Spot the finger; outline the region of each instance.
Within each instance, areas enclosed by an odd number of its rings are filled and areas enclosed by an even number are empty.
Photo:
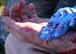
[[[70,21],[72,17],[73,16],[69,15],[63,19],[61,23],[60,21],[60,23],[56,30],[54,34],[55,38],[57,38],[61,36],[65,33],[66,33],[70,26],[69,25]]]
[[[29,13],[29,17],[32,18],[38,18],[38,17],[35,7],[33,3],[30,3],[28,7]]]
[[[15,21],[20,22],[21,20],[19,15],[20,5],[19,3],[18,3],[14,5],[11,12],[11,16]]]
[[[74,17],[73,17],[69,25],[72,27],[76,27],[76,16]]]
[[[24,0],[21,0],[20,5],[20,13],[21,17],[23,15],[25,15],[25,5],[26,5]]]
[[[57,21],[61,22],[68,14],[68,12],[62,8],[63,9],[59,9],[51,18],[52,21],[56,21],[59,22]]]
[[[24,0],[21,0],[20,5],[20,16],[22,21],[26,21],[26,19],[28,19],[27,15],[24,14],[26,14],[25,11],[25,5],[26,5]]]
[[[5,6],[2,13],[2,16],[9,16],[9,11]]]

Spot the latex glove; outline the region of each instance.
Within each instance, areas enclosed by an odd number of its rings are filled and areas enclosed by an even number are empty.
[[[43,39],[49,41],[53,40],[53,39],[61,37],[64,33],[65,34],[70,27],[71,25],[73,28],[76,23],[76,19],[75,21],[76,17],[75,14],[76,16],[76,11],[75,7],[71,8],[72,7],[64,7],[66,8],[62,8],[57,11],[51,18],[48,23],[42,30],[40,35],[41,39]]]

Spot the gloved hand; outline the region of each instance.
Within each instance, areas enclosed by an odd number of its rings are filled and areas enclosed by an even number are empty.
[[[51,18],[48,23],[42,30],[40,36],[40,38],[45,40],[50,41],[56,38],[59,38],[60,37],[67,32],[67,31],[70,27],[74,27],[76,23],[76,7],[75,9],[76,6],[72,8],[71,7],[67,7],[59,9]]]

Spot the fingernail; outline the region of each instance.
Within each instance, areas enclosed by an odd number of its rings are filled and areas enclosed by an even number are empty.
[[[12,9],[13,10],[19,10],[20,6],[18,2],[17,4],[14,5]]]
[[[25,2],[26,1],[22,0],[21,1],[20,3],[21,7],[25,7]]]
[[[31,2],[30,5],[34,6],[33,2],[32,4]]]

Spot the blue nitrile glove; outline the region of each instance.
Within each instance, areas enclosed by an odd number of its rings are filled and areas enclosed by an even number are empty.
[[[42,30],[40,36],[40,38],[45,40],[50,41],[56,38],[61,37],[64,33],[65,35],[66,31],[70,28],[71,25],[73,27],[75,25],[76,21],[75,18],[76,20],[76,11],[75,7],[71,8],[72,7],[64,7],[66,8],[62,8],[57,11],[51,18],[48,23]]]

